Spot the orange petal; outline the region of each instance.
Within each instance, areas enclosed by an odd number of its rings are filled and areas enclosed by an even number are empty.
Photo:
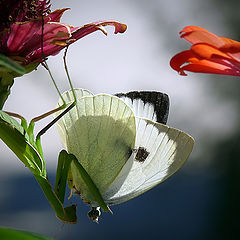
[[[214,62],[209,60],[199,60],[195,58],[196,59],[191,59],[191,63],[182,67],[180,70],[180,71],[185,72],[183,71],[188,71],[200,73],[218,74],[227,75],[240,76],[240,71],[234,68],[232,68],[223,64]]]
[[[217,36],[203,28],[196,26],[186,26],[180,33],[182,37],[193,45],[190,50],[184,51],[176,55],[171,59],[170,64],[173,69],[177,71],[182,75],[187,75],[184,71],[188,71],[206,73],[210,73],[228,75],[240,76],[240,42],[227,38]]]
[[[240,42],[227,38],[222,37],[222,38],[225,43],[226,44],[222,47],[221,48],[222,51],[226,53],[234,59],[239,62],[240,62]]]
[[[238,63],[234,63],[234,62],[224,58],[206,59],[199,59],[191,50],[187,50],[179,53],[174,56],[170,61],[170,66],[175,70],[181,75],[188,75],[184,72],[187,71],[202,73],[207,73],[218,74],[229,75],[240,76],[240,64]]]
[[[225,45],[225,41],[220,37],[219,37],[212,33],[202,28],[195,26],[187,26],[180,32],[181,36],[181,38],[185,38],[184,39],[192,44],[202,43],[206,43],[216,47],[217,48],[223,47]]]
[[[240,42],[237,41],[229,38],[223,37],[220,38],[225,42],[224,48],[225,47],[227,48],[231,46],[236,46],[240,47]]]
[[[173,57],[172,58],[170,61],[170,66],[175,70],[181,75],[187,75],[183,72],[180,72],[181,67],[184,63],[188,62],[189,59],[193,57],[193,55],[192,51],[188,50],[181,52],[177,54]]]
[[[219,50],[218,49],[207,44],[200,43],[192,46],[191,49],[198,57],[205,59],[211,59],[213,57],[220,57],[226,59],[233,60],[232,57],[225,53]]]

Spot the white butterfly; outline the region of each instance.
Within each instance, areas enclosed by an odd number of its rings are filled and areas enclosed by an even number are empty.
[[[139,195],[152,188],[176,172],[183,164],[187,159],[191,152],[194,144],[193,138],[187,134],[179,130],[164,125],[167,120],[169,104],[168,96],[159,92],[132,92],[125,94],[116,94],[117,96],[105,94],[94,95],[87,90],[79,89],[74,89],[77,96],[77,105],[58,121],[57,126],[61,137],[68,152],[74,154],[88,173],[99,190],[105,203],[109,205],[119,204],[129,200]],[[96,221],[100,215],[99,207],[75,166],[72,162],[68,181],[69,185],[75,192],[80,194],[83,200],[92,205],[92,211],[89,212],[89,217]],[[72,92],[69,91],[62,94],[67,103],[73,102]],[[58,106],[62,104],[60,99]]]

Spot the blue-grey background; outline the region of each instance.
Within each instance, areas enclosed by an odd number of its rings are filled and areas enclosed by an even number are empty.
[[[56,217],[32,175],[5,145],[0,141],[1,154],[0,159],[0,225],[37,232],[61,239],[163,239],[167,240],[214,239],[238,239],[239,231],[240,200],[239,181],[239,159],[240,145],[239,110],[240,102],[239,93],[240,85],[237,77],[189,73],[188,77],[181,77],[169,67],[169,60],[175,54],[190,47],[185,41],[179,39],[178,33],[184,26],[195,25],[203,27],[219,35],[240,40],[239,16],[240,2],[236,0],[184,0],[154,1],[132,0],[72,1],[52,0],[52,10],[65,7],[72,8],[62,17],[62,22],[77,26],[99,20],[115,19],[128,24],[128,30],[123,34],[114,35],[112,27],[106,27],[109,33],[107,38],[100,32],[93,33],[72,45],[68,53],[68,67],[75,87],[86,88],[95,93],[105,92],[112,93],[134,90],[158,90],[166,93],[170,96],[171,105],[168,125],[186,131],[195,138],[195,147],[187,163],[174,175],[162,184],[141,196],[124,204],[111,207],[115,215],[103,214],[99,224],[92,223],[87,217],[88,207],[75,196],[70,201],[78,204],[78,223],[74,225],[63,225]],[[10,111],[20,113],[29,120],[55,107],[58,100],[58,96],[46,71],[39,66],[38,70],[16,80],[4,109]],[[55,128],[51,128],[42,138],[50,181],[54,183],[58,152],[63,148]],[[57,56],[49,58],[49,65],[61,91],[68,90],[68,86],[62,62],[62,53]],[[36,125],[38,131],[52,119],[48,118]]]

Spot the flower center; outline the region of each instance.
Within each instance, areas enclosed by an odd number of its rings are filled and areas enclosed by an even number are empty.
[[[49,1],[47,0],[10,0],[12,1],[6,0],[0,0],[0,13],[1,11],[0,20],[0,32],[4,30],[5,28],[9,28],[12,23],[17,22],[22,22],[36,19],[49,13],[50,11],[49,7],[50,9]]]

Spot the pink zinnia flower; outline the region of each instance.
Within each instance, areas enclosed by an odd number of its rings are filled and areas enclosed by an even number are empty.
[[[115,33],[124,33],[127,27],[126,25],[116,21],[101,21],[88,24],[81,27],[74,27],[60,22],[61,15],[69,8],[59,9],[52,12],[50,10],[50,0],[1,0],[0,11],[1,12],[0,19],[0,108],[1,110],[7,98],[10,93],[10,89],[13,84],[13,79],[16,77],[33,70],[43,61],[43,55],[46,57],[57,54],[64,48],[81,38],[100,29],[105,34],[107,33],[103,27],[107,25],[111,25],[115,27]],[[8,59],[10,58],[18,63],[16,64]],[[19,70],[19,63],[24,69]]]
[[[100,30],[106,34],[106,32],[102,26],[113,25],[115,28],[115,33],[123,33],[127,29],[126,25],[116,21],[103,21],[87,24],[81,27],[74,27],[59,22],[62,15],[67,9],[67,8],[55,10],[54,12],[51,12],[49,2],[51,1],[43,0],[39,1],[35,0],[14,0],[10,1],[6,0],[0,7],[1,12],[0,23],[0,54],[7,56],[24,66],[31,64],[35,65],[35,66],[42,62],[42,51],[45,57],[52,55],[55,55],[65,47],[79,39],[97,30]]]

